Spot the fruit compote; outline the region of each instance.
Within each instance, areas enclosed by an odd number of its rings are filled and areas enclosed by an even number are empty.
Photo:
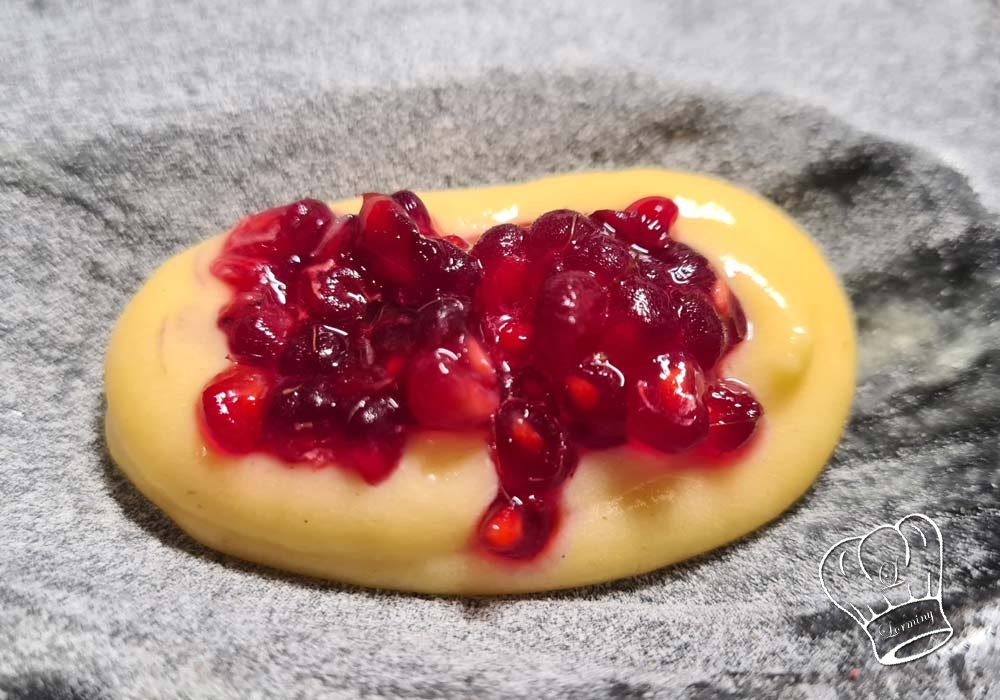
[[[479,431],[487,442],[499,481],[498,495],[483,515],[474,538],[483,551],[507,559],[530,559],[543,551],[559,524],[560,490],[576,470],[581,452],[625,445],[666,454],[690,452],[721,465],[750,442],[763,413],[748,387],[721,372],[722,359],[747,335],[747,321],[738,300],[701,254],[670,236],[679,209],[670,198],[650,195],[621,210],[551,211],[530,222],[502,224],[486,231],[471,248],[463,238],[437,230],[426,207],[412,191],[364,195],[360,213],[336,215],[322,202],[308,199],[253,215],[233,228],[211,270],[233,289],[232,300],[219,312],[218,326],[227,336],[231,365],[206,385],[199,405],[202,430],[212,448],[228,454],[267,452],[290,464],[333,465],[354,471],[372,485],[391,476],[413,430]]]

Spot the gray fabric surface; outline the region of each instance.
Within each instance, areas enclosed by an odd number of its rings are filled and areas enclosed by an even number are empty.
[[[0,6],[0,381],[0,698],[450,697],[687,698],[996,697],[1000,519],[997,501],[1000,387],[997,271],[1000,248],[1000,10],[993,0],[935,4],[830,2],[821,4],[713,3],[603,5],[380,2],[323,16],[314,6],[100,4],[77,9],[39,0]],[[788,209],[821,242],[857,305],[862,373],[853,418],[841,448],[819,482],[787,516],[746,540],[686,564],[633,580],[585,590],[517,599],[464,600],[372,593],[275,573],[214,554],[185,537],[118,474],[102,450],[101,356],[116,314],[158,262],[250,211],[307,194],[331,198],[371,189],[438,187],[513,180],[550,172],[637,164],[676,167],[718,174],[757,190]],[[818,561],[833,541],[916,510],[934,517],[944,533],[944,609],[957,632],[947,647],[919,661],[894,668],[879,667],[861,630],[827,600],[817,580]]]

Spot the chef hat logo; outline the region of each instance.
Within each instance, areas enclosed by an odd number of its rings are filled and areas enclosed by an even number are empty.
[[[829,549],[820,564],[820,579],[824,590],[833,603],[862,627],[870,639],[877,659],[884,665],[895,665],[921,658],[941,647],[952,637],[953,630],[941,607],[942,543],[940,530],[929,517],[912,513],[893,525],[880,525],[865,535],[842,540]]]

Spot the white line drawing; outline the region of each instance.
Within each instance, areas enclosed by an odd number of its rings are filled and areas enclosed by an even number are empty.
[[[846,538],[836,543],[826,553],[819,566],[820,581],[824,591],[833,603],[866,631],[877,659],[882,665],[896,665],[922,658],[942,647],[953,635],[953,628],[945,616],[941,604],[941,590],[943,547],[941,531],[927,515],[916,513],[905,516],[894,525],[882,524],[862,536]]]

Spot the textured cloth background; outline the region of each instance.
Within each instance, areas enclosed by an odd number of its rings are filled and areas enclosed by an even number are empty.
[[[689,3],[381,2],[351,5],[114,3],[77,7],[37,0],[0,6],[0,698],[452,697],[515,698],[997,697],[1000,552],[1000,427],[1000,292],[1000,7],[995,0],[953,2]],[[849,289],[859,320],[861,373],[854,415],[837,455],[814,488],[781,520],[739,543],[669,570],[597,588],[516,599],[459,600],[366,592],[280,574],[216,555],[184,536],[118,474],[103,450],[101,359],[111,325],[130,295],[165,257],[263,207],[308,194],[332,199],[369,189],[426,188],[515,180],[559,170],[657,164],[718,174],[756,190],[788,209],[820,242]],[[944,533],[944,609],[957,632],[946,648],[895,669],[878,666],[863,632],[825,598],[816,575],[821,556],[834,541],[917,510],[934,517]]]

